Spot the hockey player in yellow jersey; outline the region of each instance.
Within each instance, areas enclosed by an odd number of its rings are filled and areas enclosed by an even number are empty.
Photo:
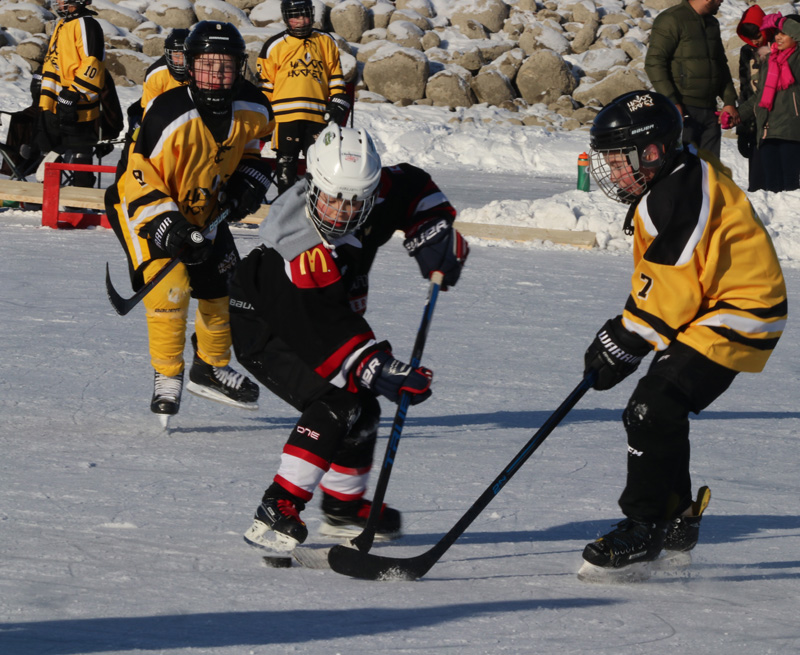
[[[139,102],[132,103],[128,110],[129,133],[133,132],[139,125],[147,105],[157,96],[171,89],[182,85],[187,82],[186,70],[184,58],[184,43],[189,31],[188,29],[176,28],[171,30],[165,40],[164,47],[164,54],[148,67],[142,87],[142,96]]]
[[[674,104],[662,95],[647,90],[624,94],[607,105],[596,117],[590,132],[591,172],[600,187],[610,198],[630,204],[624,231],[633,235],[633,286],[622,313],[604,324],[585,354],[586,373],[595,372],[595,390],[610,389],[633,372],[646,354],[656,351],[647,373],[639,380],[622,416],[627,435],[627,482],[618,502],[626,518],[612,531],[585,547],[580,577],[587,579],[639,575],[651,560],[687,563],[699,537],[700,521],[711,495],[704,485],[693,500],[690,473],[689,414],[704,410],[729,387],[739,372],[761,372],[780,338],[787,318],[786,290],[781,268],[770,237],[747,198],[717,161],[705,161],[681,146],[682,118]]]
[[[299,157],[313,143],[326,124],[332,121],[343,126],[350,111],[350,101],[346,93],[337,44],[329,34],[312,28],[314,12],[311,0],[281,0],[281,12],[288,29],[267,40],[257,60],[257,71],[261,81],[261,87],[272,105],[277,126],[272,137],[272,147],[277,156],[276,171],[278,190],[280,194],[295,183]]]
[[[155,374],[151,411],[166,416],[178,413],[183,383],[185,338],[190,295],[198,300],[192,343],[195,352],[187,386],[189,392],[238,406],[255,409],[259,386],[229,366],[231,340],[229,324],[227,282],[240,260],[227,223],[221,223],[213,233],[205,234],[202,229],[222,211],[229,211],[228,220],[240,220],[260,207],[269,186],[269,165],[260,158],[260,142],[273,128],[272,112],[260,89],[243,79],[247,56],[244,41],[232,24],[205,20],[197,24],[185,39],[185,57],[189,83],[161,94],[148,107],[124,172],[105,196],[109,219],[126,251],[133,287],[139,290],[173,256],[181,261],[145,298],[151,359]]]
[[[39,106],[41,110],[37,145],[42,152],[58,151],[66,163],[91,164],[94,146],[98,140],[98,120],[100,112],[100,97],[105,78],[105,49],[102,29],[88,6],[92,0],[53,0],[52,5],[59,18],[55,25],[43,63],[41,92]],[[73,183],[77,186],[92,186],[95,178],[91,172],[74,172]]]

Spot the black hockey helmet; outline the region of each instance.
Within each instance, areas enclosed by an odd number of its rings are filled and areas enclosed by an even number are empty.
[[[681,115],[675,104],[663,95],[645,90],[625,93],[612,101],[597,114],[590,131],[591,160],[590,172],[602,190],[612,199],[629,204],[634,202],[640,197],[658,180],[670,172],[677,157],[683,150],[682,138],[683,124]],[[625,162],[629,168],[629,178],[621,184],[618,173],[613,173],[608,161]]]
[[[311,0],[281,0],[281,11],[283,19],[286,24],[288,33],[293,36],[299,38],[304,38],[308,37],[312,30],[312,26],[314,19],[314,8]],[[289,24],[289,18],[308,17],[310,20],[308,25],[300,28],[291,28]]]
[[[51,5],[57,15],[64,18],[70,15],[69,7],[75,7],[79,12],[92,3],[91,0],[52,0]]]
[[[191,29],[184,42],[184,54],[189,85],[196,102],[208,109],[213,113],[222,114],[228,111],[239,88],[244,81],[245,69],[247,58],[246,45],[238,29],[230,23],[217,21],[201,21]],[[206,54],[219,55],[231,55],[234,59],[236,71],[235,77],[230,87],[215,89],[203,89],[198,87],[196,76],[197,71],[195,63],[199,56]]]
[[[189,29],[176,28],[171,30],[166,39],[164,47],[166,63],[169,70],[173,77],[178,81],[182,81],[186,80],[186,65],[184,55],[184,43],[189,33]]]

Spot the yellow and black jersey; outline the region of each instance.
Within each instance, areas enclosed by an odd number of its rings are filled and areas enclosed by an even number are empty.
[[[633,249],[635,268],[632,278],[632,291],[623,313],[623,324],[630,331],[643,337],[657,350],[664,350],[675,338],[721,365],[739,372],[758,372],[762,370],[783,331],[787,316],[786,288],[781,268],[770,237],[742,190],[726,175],[706,161],[687,153],[673,172],[646,194],[635,209]]]
[[[269,104],[256,86],[245,81],[233,102],[232,116],[224,140],[217,141],[198,111],[188,86],[182,86],[163,93],[153,100],[144,117],[135,143],[129,155],[126,168],[115,185],[106,193],[106,204],[110,205],[109,220],[116,215],[115,231],[128,252],[132,274],[137,275],[145,264],[155,257],[146,238],[139,237],[142,226],[167,212],[179,211],[192,224],[203,226],[219,212],[217,198],[221,187],[230,177],[242,160],[250,160],[261,169],[260,142],[273,128],[273,119]]]
[[[261,81],[261,88],[271,102],[277,123],[305,120],[322,123],[327,103],[331,96],[345,92],[345,83],[342,73],[338,48],[334,38],[325,32],[314,30],[304,39],[293,37],[285,31],[274,36],[266,41],[257,60],[256,68]]]
[[[78,104],[78,122],[94,121],[99,115],[100,96],[105,74],[103,33],[99,24],[90,14],[81,16],[61,19],[56,23],[42,67],[42,84],[39,106],[42,110],[56,114],[59,93],[64,89],[70,89],[80,94],[81,98]]]
[[[162,56],[148,68],[146,72],[142,90],[142,96],[140,103],[144,111],[146,111],[148,104],[156,97],[167,91],[186,84],[175,79],[167,66],[166,57]]]

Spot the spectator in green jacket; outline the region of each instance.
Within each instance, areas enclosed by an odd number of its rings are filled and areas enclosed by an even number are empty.
[[[670,7],[659,14],[654,21],[645,62],[645,70],[655,90],[674,102],[684,117],[684,143],[693,143],[698,148],[707,150],[719,158],[721,133],[717,115],[717,99],[721,98],[724,110],[729,114],[734,125],[740,123],[735,104],[737,96],[729,69],[718,22],[715,16],[723,0],[681,0],[680,4]]]
[[[756,93],[741,104],[739,109],[742,120],[747,120],[754,116],[756,120],[756,133],[765,190],[776,192],[800,189],[800,47],[800,15],[794,14],[784,17],[779,12],[766,15],[762,22],[761,30],[778,29],[765,65],[760,68]]]

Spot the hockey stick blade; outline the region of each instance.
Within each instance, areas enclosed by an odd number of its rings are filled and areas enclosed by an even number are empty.
[[[392,427],[368,517],[362,532],[351,540],[351,544],[361,551],[365,552],[369,551],[373,544],[383,503],[388,485],[408,409],[411,402],[411,395],[406,392],[401,393]],[[425,307],[412,351],[410,364],[414,369],[420,365],[440,288],[443,282],[443,273],[436,271],[431,274]]]
[[[411,558],[400,558],[386,557],[360,551],[350,547],[338,545],[333,547],[328,555],[328,560],[332,569],[341,574],[361,579],[378,581],[401,580],[415,580],[425,575],[495,497],[582,397],[593,385],[597,374],[591,370],[523,447],[499,476],[495,479],[449,531],[429,550],[422,554]]]
[[[170,259],[158,272],[154,277],[130,298],[124,298],[118,293],[111,282],[109,266],[108,261],[106,267],[106,289],[109,300],[115,310],[119,315],[124,316],[132,310],[170,271],[176,267],[180,261],[179,256]],[[203,236],[207,236],[226,219],[230,212],[227,208],[217,216],[202,232]]]

